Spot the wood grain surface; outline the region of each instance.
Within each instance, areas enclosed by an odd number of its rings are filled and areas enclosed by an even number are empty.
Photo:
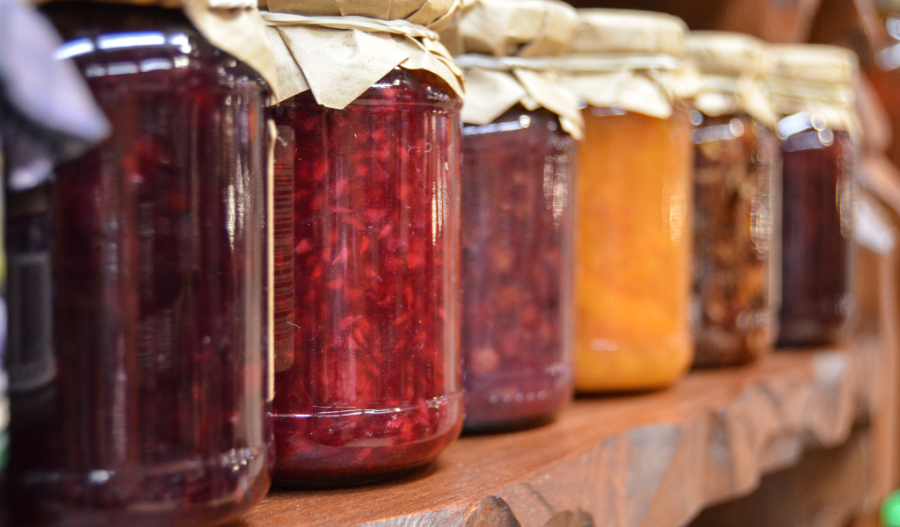
[[[879,383],[871,381],[877,362],[871,355],[877,352],[861,348],[850,351],[780,352],[758,364],[742,368],[694,372],[670,390],[646,394],[576,400],[555,423],[534,430],[502,435],[465,437],[452,446],[433,465],[397,481],[361,488],[304,492],[274,491],[244,522],[244,527],[293,527],[317,525],[383,527],[439,526],[444,527],[585,527],[593,525],[673,527],[685,524],[707,505],[750,493],[764,474],[796,464],[806,447],[832,447],[845,443],[855,422],[867,421],[867,407]]]

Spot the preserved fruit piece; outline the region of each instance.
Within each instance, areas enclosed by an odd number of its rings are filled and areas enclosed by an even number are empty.
[[[44,6],[67,42],[58,53],[73,56],[112,126],[112,137],[80,158],[59,167],[52,182],[38,190],[11,193],[7,232],[18,285],[29,293],[34,310],[13,315],[11,354],[37,353],[26,376],[13,369],[12,494],[19,525],[216,525],[235,520],[265,495],[269,485],[265,397],[267,323],[266,280],[265,87],[256,72],[211,45],[176,9],[67,3]],[[46,315],[22,320],[33,312]]]
[[[559,119],[547,110],[527,111],[518,105],[487,126],[465,126],[463,130],[463,232],[462,236],[463,320],[462,346],[465,351],[466,429],[485,430],[520,427],[549,420],[569,398],[573,387],[571,347],[574,205],[573,200],[575,140],[560,129]]]
[[[276,232],[290,235],[291,256],[279,255],[276,276],[284,272],[283,265],[293,266],[293,310],[288,321],[294,331],[294,349],[278,346],[274,419],[277,453],[276,479],[316,486],[362,483],[429,462],[460,434],[463,416],[459,358],[459,99],[430,72],[396,68],[342,111],[318,105],[310,92],[294,96],[273,108],[282,143],[276,151],[276,174],[293,173],[293,179],[283,178],[275,192],[292,194],[294,215],[291,230],[276,223]]]
[[[695,110],[691,117],[701,122],[693,133],[695,149],[694,196],[694,293],[696,305],[694,336],[696,343],[695,366],[718,366],[739,364],[758,359],[770,349],[775,337],[775,318],[771,308],[770,288],[778,282],[771,277],[772,233],[775,215],[773,189],[774,166],[778,158],[778,146],[774,135],[747,115],[729,115],[717,117],[703,117]]]
[[[576,387],[582,391],[611,391],[658,388],[667,385],[688,369],[694,356],[688,313],[691,290],[691,186],[692,166],[690,126],[685,109],[680,109],[668,120],[630,112],[590,107],[585,110],[585,147],[579,149],[579,160],[575,343],[576,355]]]

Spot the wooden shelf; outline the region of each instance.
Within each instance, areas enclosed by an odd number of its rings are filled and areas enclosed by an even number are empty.
[[[807,446],[833,447],[846,442],[854,423],[864,421],[879,396],[880,383],[872,381],[873,352],[860,349],[852,351],[781,352],[749,368],[694,372],[670,390],[648,394],[577,399],[555,423],[541,428],[512,434],[466,437],[449,448],[432,467],[400,480],[370,487],[312,492],[273,492],[245,521],[245,527],[293,527],[318,525],[383,527],[418,526],[488,526],[559,527],[597,525],[673,527],[685,524],[706,506],[752,492],[762,475],[796,463]]]

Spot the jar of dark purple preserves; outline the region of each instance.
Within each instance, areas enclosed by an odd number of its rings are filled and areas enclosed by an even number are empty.
[[[459,199],[460,97],[445,79],[431,70],[397,67],[382,77],[367,80],[368,88],[348,101],[335,101],[315,88],[325,80],[310,68],[302,71],[314,89],[296,93],[272,108],[279,136],[275,152],[276,314],[274,429],[277,453],[275,479],[289,484],[320,487],[363,484],[428,464],[460,434],[463,415],[459,359]],[[367,39],[384,21],[373,17],[359,28],[330,29]],[[267,20],[302,20],[316,25],[315,17],[286,13],[263,13]],[[336,52],[325,37],[316,52],[326,56]],[[330,34],[327,25],[310,30],[312,37]],[[430,35],[428,28],[415,26],[415,35]]]
[[[262,498],[270,484],[266,414],[268,315],[266,123],[264,112],[268,90],[257,71],[210,43],[180,11],[155,7],[67,2],[43,6],[65,40],[57,56],[74,58],[111,125],[111,137],[81,157],[58,167],[49,183],[30,191],[9,193],[8,230],[11,289],[28,293],[28,300],[12,305],[26,310],[12,315],[10,365],[13,412],[11,482],[16,525],[208,526],[232,522]]]
[[[533,0],[512,3],[505,0],[477,0],[463,13],[459,25],[462,54],[456,58],[467,74],[467,98],[463,110],[462,207],[462,342],[466,404],[465,430],[475,432],[511,430],[550,422],[571,397],[574,387],[572,343],[573,313],[575,159],[577,140],[583,133],[577,100],[563,88],[561,79],[547,65],[552,58],[563,54],[574,35],[577,17],[574,9],[562,3]],[[495,21],[511,19],[512,13],[529,23],[504,25]],[[538,50],[525,57],[516,56],[523,50]],[[542,90],[535,89],[534,76],[540,78]]]
[[[486,126],[463,127],[463,232],[462,241],[464,385],[466,389],[466,430],[491,431],[526,427],[550,421],[571,397],[574,387],[571,350],[574,212],[574,159],[577,142],[559,127],[559,118],[547,110],[528,111],[518,106]]]
[[[854,311],[854,300],[851,285],[853,223],[856,200],[856,152],[857,120],[853,110],[853,83],[857,69],[857,56],[848,50],[829,46],[796,45],[775,47],[769,51],[774,70],[768,88],[781,116],[777,126],[783,161],[782,280],[782,295],[778,344],[782,346],[828,345],[840,340]]]

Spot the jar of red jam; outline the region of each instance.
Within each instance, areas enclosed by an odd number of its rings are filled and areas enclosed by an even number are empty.
[[[459,199],[460,97],[450,84],[432,70],[406,68],[398,64],[385,75],[373,79],[363,65],[338,64],[355,83],[369,86],[347,103],[337,103],[317,89],[329,82],[314,69],[292,62],[280,67],[300,67],[313,89],[292,94],[286,87],[279,92],[288,97],[272,108],[279,135],[275,153],[275,229],[276,319],[274,425],[277,456],[275,479],[291,484],[317,487],[362,484],[427,464],[459,435],[463,416],[459,358]],[[355,28],[334,29],[317,24],[317,18],[295,13],[263,14],[270,22],[300,20],[313,26],[278,27],[319,40],[315,52],[325,58],[342,52],[330,45],[345,40],[341,34],[358,32],[357,39],[372,38],[373,27],[394,28],[374,17]],[[432,30],[408,23],[409,37],[429,39]],[[437,59],[423,47],[414,61]],[[348,17],[347,26],[360,21]]]
[[[780,160],[777,140],[774,133],[775,115],[761,85],[761,78],[765,71],[765,49],[762,43],[749,36],[726,32],[703,31],[692,32],[688,42],[688,57],[699,69],[701,89],[694,97],[690,118],[695,127],[692,133],[694,148],[693,308],[692,318],[695,347],[694,366],[725,366],[746,363],[760,358],[772,348],[776,331],[780,265],[777,238],[772,236],[779,219]]]
[[[263,497],[270,485],[266,408],[268,320],[267,281],[266,84],[254,69],[215,46],[178,10],[146,6],[65,2],[42,7],[66,41],[56,55],[74,60],[111,125],[111,137],[79,158],[58,167],[48,183],[32,190],[10,192],[7,229],[11,288],[29,296],[27,302],[14,302],[10,332],[10,367],[13,410],[11,482],[16,525],[212,526],[234,521]],[[240,26],[235,21],[254,12],[236,8],[224,14],[236,39]]]
[[[782,295],[778,344],[782,346],[827,345],[839,340],[854,310],[854,300],[851,288],[852,238],[856,198],[856,140],[858,127],[853,108],[853,83],[857,68],[857,56],[848,50],[830,46],[795,45],[774,47],[769,52],[774,71],[768,88],[781,116],[777,126],[783,161],[782,282]]]
[[[463,110],[462,207],[462,341],[466,403],[465,428],[469,431],[498,431],[532,426],[551,420],[571,397],[574,386],[571,342],[573,313],[574,162],[578,137],[582,135],[578,101],[562,88],[560,77],[541,62],[564,53],[574,33],[577,13],[566,4],[535,0],[512,3],[504,0],[478,0],[463,15],[458,26],[463,54],[456,59],[467,75],[467,98]],[[495,21],[508,20],[514,10],[520,18],[518,25],[505,26]],[[538,76],[545,81],[538,90],[528,75]],[[524,57],[518,52],[530,49],[541,50]],[[541,105],[524,107],[529,97]],[[521,95],[518,101],[508,93],[514,89]],[[494,89],[504,83],[512,88],[505,90]],[[504,56],[510,50],[518,50],[514,56]]]

